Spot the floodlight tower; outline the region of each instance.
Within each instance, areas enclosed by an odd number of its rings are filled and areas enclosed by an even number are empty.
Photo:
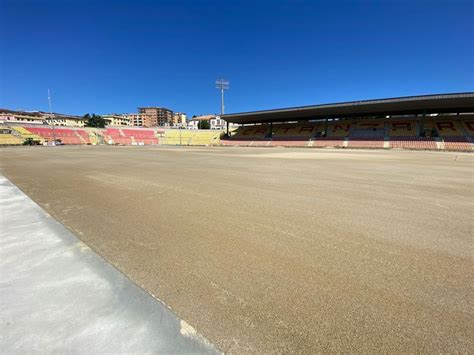
[[[225,108],[224,105],[224,90],[230,89],[229,88],[229,81],[226,80],[222,78],[218,79],[215,83],[216,84],[216,88],[220,89],[221,93],[221,115],[225,114],[224,113]]]
[[[48,87],[48,100],[49,104],[50,118],[52,125],[53,140],[53,144],[56,145],[56,139],[55,135],[54,120],[53,122],[51,99],[50,89]]]

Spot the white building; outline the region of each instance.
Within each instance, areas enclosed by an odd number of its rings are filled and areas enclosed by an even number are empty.
[[[226,130],[227,128],[227,122],[219,117],[220,116],[216,116],[210,120],[210,128],[216,130]],[[231,130],[238,127],[240,125],[233,123],[229,123],[229,129]]]
[[[214,116],[210,121],[210,129],[215,130],[225,130],[226,128],[226,121],[225,121],[218,116]]]
[[[202,124],[203,121],[205,121],[209,123],[209,129],[210,127],[210,121],[216,116],[212,115],[200,115],[202,116],[197,116],[188,121],[187,126],[188,129],[203,129]]]
[[[187,122],[187,126],[186,128],[191,130],[195,130],[199,129],[199,120],[192,119]]]

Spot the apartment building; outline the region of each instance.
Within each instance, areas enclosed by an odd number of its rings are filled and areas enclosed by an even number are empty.
[[[40,111],[27,111],[0,109],[0,123],[12,123],[50,125],[72,127],[85,127],[85,121],[83,117],[79,116],[65,114],[53,113],[48,113]]]
[[[47,124],[55,126],[74,127],[85,127],[86,123],[86,121],[83,117],[79,116],[56,114],[53,113],[53,115],[45,114],[45,120]]]
[[[136,127],[143,127],[143,117],[141,114],[137,113],[129,113],[127,114],[123,114],[122,116],[126,118],[130,121],[130,125]]]
[[[0,109],[0,123],[4,124],[13,123],[36,124],[46,124],[45,117],[38,111],[31,112],[25,111],[18,111],[6,109]]]
[[[132,126],[130,118],[124,115],[118,114],[106,114],[101,117],[106,121],[106,125],[109,126]]]
[[[142,107],[138,109],[139,113],[142,117],[143,125],[144,127],[171,126],[173,125],[173,111],[166,108],[160,107]]]
[[[173,126],[176,127],[186,127],[186,125],[187,117],[185,113],[178,112],[174,112],[173,115]]]

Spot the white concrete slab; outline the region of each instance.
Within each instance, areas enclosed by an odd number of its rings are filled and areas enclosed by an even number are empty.
[[[0,352],[5,353],[31,352],[96,353],[217,353],[216,349],[210,343],[172,313],[168,308],[145,292],[80,241],[68,230],[49,215],[4,177],[0,177]]]

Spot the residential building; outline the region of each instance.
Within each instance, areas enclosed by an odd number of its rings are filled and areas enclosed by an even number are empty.
[[[86,123],[85,119],[83,117],[79,116],[56,114],[53,113],[53,115],[47,114],[45,119],[47,123],[47,124],[56,126],[77,127],[85,127]]]
[[[187,118],[185,113],[175,112],[173,114],[173,126],[178,127],[186,127],[186,122]]]
[[[209,123],[209,127],[210,125],[210,121],[216,116],[212,115],[199,115],[201,116],[196,116],[187,122],[187,128],[190,129],[201,129],[202,127],[202,122],[205,121]]]
[[[226,130],[227,128],[227,122],[218,116],[216,116],[210,120],[210,129],[215,130]],[[238,124],[230,123],[229,124],[229,130],[233,130],[231,129],[236,128],[239,126]]]
[[[31,112],[25,111],[19,111],[4,109],[0,109],[0,123],[3,124],[15,123],[36,124],[46,124],[44,116],[38,111]]]
[[[127,113],[129,114],[124,114],[122,115],[130,120],[130,125],[136,127],[142,127],[143,125],[143,117],[141,114],[137,113]]]
[[[144,127],[171,126],[173,125],[173,111],[166,108],[160,107],[142,107],[138,109],[141,116],[142,114],[143,125]]]
[[[192,119],[187,122],[187,126],[186,128],[191,130],[195,130],[199,129],[199,121],[197,120]]]
[[[0,123],[11,123],[34,124],[45,124],[57,126],[80,127],[85,127],[85,121],[82,116],[77,116],[65,114],[52,113],[48,113],[40,111],[25,111],[17,110],[19,111],[4,109],[0,109]]]
[[[131,126],[131,122],[129,117],[119,114],[106,114],[101,116],[106,121],[106,125],[109,126]]]

